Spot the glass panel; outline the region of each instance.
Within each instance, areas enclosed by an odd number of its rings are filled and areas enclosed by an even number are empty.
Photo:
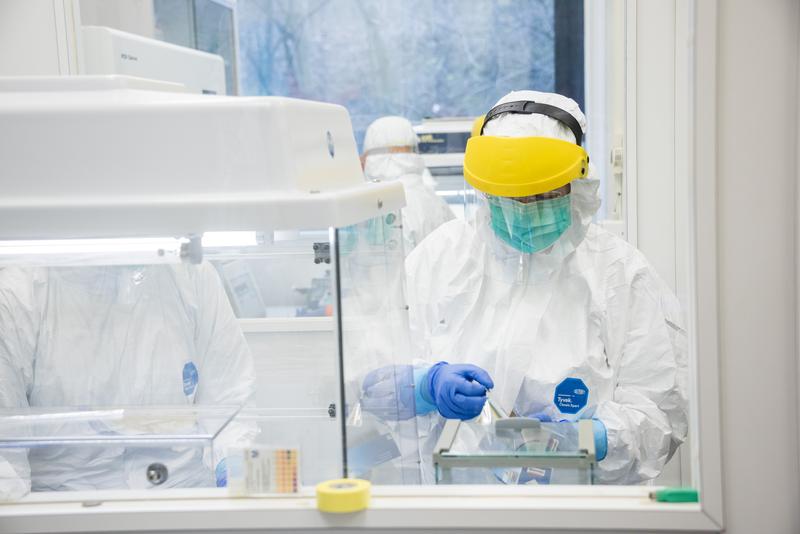
[[[282,317],[331,317],[333,313],[330,254],[327,231],[280,231],[268,236],[253,234],[252,242],[259,243],[260,248],[229,246],[206,248],[206,254],[220,275],[237,317],[244,319]]]
[[[238,407],[162,406],[79,409],[53,406],[13,410],[5,409],[0,413],[0,495],[7,499],[22,497],[29,491],[136,488],[214,487],[213,441],[238,411]]]
[[[0,247],[0,405],[10,410],[0,421],[0,492],[7,496],[31,483],[33,490],[227,486],[238,495],[283,492],[344,474],[383,483],[419,483],[436,463],[435,482],[538,483],[595,483],[589,452],[580,445],[577,418],[605,419],[618,446],[616,461],[629,462],[614,482],[640,483],[677,464],[685,435],[685,331],[679,308],[640,255],[589,223],[594,211],[580,221],[586,228],[564,251],[557,247],[537,257],[517,253],[493,237],[488,210],[478,221],[476,195],[463,179],[463,151],[472,119],[513,86],[560,91],[583,103],[582,2],[474,3],[475,10],[456,9],[456,3],[396,5],[354,0],[336,5],[272,0],[257,4],[260,15],[247,18],[251,91],[342,102],[354,113],[359,137],[370,120],[387,113],[402,113],[414,119],[435,189],[461,217],[480,224],[472,235],[480,253],[455,266],[459,276],[426,303],[438,313],[428,332],[441,337],[427,364],[413,360],[404,292],[402,219],[396,212],[342,229],[286,230],[253,235],[252,242],[203,243],[204,263],[181,264],[194,244],[179,240],[137,251],[100,247],[65,255],[48,243],[45,251],[64,260]],[[510,434],[480,420],[461,423],[454,443],[435,460],[421,442],[441,432],[442,419],[434,412],[422,424],[417,416],[417,373],[439,358],[478,363],[490,369],[507,401],[523,414],[571,418]],[[191,32],[180,35],[232,53],[225,32],[233,23],[216,2],[175,3],[191,15]],[[496,40],[475,40],[474,27],[505,27],[512,16],[527,23]],[[572,193],[585,210],[595,202],[594,193],[578,186]],[[467,74],[463,60],[470,57],[490,70]],[[387,46],[408,35],[422,36],[411,47]],[[442,459],[473,462],[442,472]],[[661,478],[671,483],[688,480],[688,471]],[[216,421],[197,415],[197,410],[221,411]],[[210,22],[206,37],[194,34],[201,20]],[[368,49],[351,35],[369,32]],[[446,338],[444,316],[459,333]],[[280,464],[280,479],[262,475]],[[242,9],[254,14],[255,3],[243,0]],[[419,53],[434,42],[436,53]],[[373,49],[387,57],[374,62]],[[241,410],[232,421],[227,410]],[[347,53],[330,55],[330,46]]]
[[[138,240],[114,239],[73,242],[4,242],[0,284],[0,498],[20,498],[30,491],[210,487],[227,487],[235,495],[294,492],[304,485],[342,476],[343,466],[339,350],[335,331],[330,230],[210,233],[201,240]],[[169,254],[157,253],[170,243]]]
[[[382,115],[400,115],[417,122],[427,117],[473,117],[484,113],[511,88],[532,88],[549,91],[568,86],[563,76],[580,76],[572,85],[582,88],[582,54],[568,58],[575,64],[572,69],[556,70],[557,44],[566,32],[582,42],[582,11],[564,19],[560,27],[556,25],[557,5],[553,0],[519,2],[472,0],[385,2],[370,0],[346,0],[325,4],[310,0],[242,0],[238,2],[242,59],[242,93],[300,97],[342,104],[349,109],[359,144],[368,124]],[[582,6],[578,0],[564,2]]]
[[[195,441],[211,441],[231,420],[238,411],[239,407],[212,406],[208,407],[144,406],[138,407],[125,407],[97,408],[91,410],[65,407],[33,408],[24,411],[0,410],[0,448],[21,446],[26,447],[46,445],[66,445],[88,443],[134,444],[148,441],[176,443]]]
[[[225,64],[227,94],[238,94],[238,74],[234,25],[234,14],[232,8],[210,0],[194,0],[194,25],[196,40],[196,49],[220,55],[223,59]]]
[[[337,244],[340,255],[339,270],[342,329],[341,338],[345,388],[347,459],[347,475],[370,479],[374,483],[420,483],[420,463],[415,402],[414,373],[404,292],[404,258],[401,217],[399,213],[391,213],[338,231]]]
[[[243,441],[228,429],[219,436],[218,441],[232,441],[237,445],[225,463],[232,493],[252,495],[284,491],[289,487],[263,477],[279,459],[295,480],[295,486],[315,484],[323,480],[341,477],[343,472],[343,450],[339,383],[339,353],[334,316],[333,257],[329,229],[301,230],[286,229],[265,233],[236,232],[204,235],[204,252],[219,274],[252,355],[256,382],[249,406],[238,416],[232,426],[241,425],[237,432],[248,437]],[[287,456],[292,458],[296,466],[288,468]]]
[[[505,94],[518,88],[561,93],[576,100],[585,112],[583,0],[535,0],[515,3],[504,0],[457,0],[389,2],[370,0],[341,0],[334,3],[321,3],[311,0],[239,0],[238,5],[242,95],[273,95],[312,99],[345,105],[351,116],[357,141],[362,146],[366,129],[372,121],[386,115],[400,115],[412,121],[420,138],[419,150],[430,172],[425,180],[449,205],[457,217],[470,220],[474,213],[473,190],[463,179],[463,152],[474,118],[484,114]],[[609,158],[601,152],[590,156],[602,163]]]
[[[253,495],[282,492],[277,481],[258,476],[258,465],[250,459],[251,466],[247,465],[246,456],[252,456],[253,451],[274,455],[278,452],[296,451],[296,468],[291,471],[297,486],[313,486],[320,482],[342,477],[341,423],[337,417],[332,417],[329,409],[288,407],[284,408],[250,408],[242,410],[233,423],[249,429],[255,429],[255,434],[248,442],[237,447],[227,458],[227,476],[231,493]],[[226,439],[227,428],[220,436],[220,440]],[[336,381],[332,381],[332,386],[336,386]]]
[[[209,0],[153,0],[155,37],[164,41],[219,55],[224,59],[227,94],[238,94],[238,76],[234,16],[233,7],[224,2]]]
[[[436,194],[444,199],[457,217],[461,219],[470,221],[474,218],[477,206],[477,199],[476,190],[469,185],[463,177],[463,166],[450,166],[437,167],[431,166],[429,170],[434,180]]]
[[[155,27],[155,37],[160,40],[195,49],[194,5],[193,0],[153,0],[153,7]]]

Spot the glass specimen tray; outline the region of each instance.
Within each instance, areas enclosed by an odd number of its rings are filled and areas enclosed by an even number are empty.
[[[465,483],[546,484],[557,483],[568,484],[592,484],[594,479],[593,473],[596,460],[592,420],[583,420],[576,422],[541,422],[537,419],[517,417],[504,418],[488,421],[483,416],[470,421],[447,420],[432,455],[437,484]]]
[[[91,408],[63,407],[32,408],[12,410],[8,409],[0,410],[0,448],[23,448],[95,444],[134,445],[138,447],[186,444],[211,443],[237,414],[240,408],[234,406],[136,406],[132,407]]]
[[[296,492],[301,484],[312,484],[342,476],[341,425],[334,408],[284,409],[241,408],[234,406],[138,406],[98,408],[33,408],[0,410],[0,502],[19,499],[31,492],[87,490],[152,489],[215,487],[227,486],[230,494],[246,495]],[[290,470],[278,481],[278,467]],[[291,462],[283,461],[285,455],[291,455]]]

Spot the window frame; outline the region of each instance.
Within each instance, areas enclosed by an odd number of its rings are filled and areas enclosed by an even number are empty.
[[[120,531],[141,530],[227,532],[234,529],[279,530],[295,528],[384,529],[491,529],[577,530],[588,532],[615,529],[722,532],[723,525],[717,289],[716,182],[716,64],[717,0],[669,0],[675,11],[676,30],[675,53],[686,53],[686,79],[675,79],[676,103],[685,99],[686,106],[676,105],[676,117],[670,119],[676,138],[685,141],[674,152],[676,169],[685,169],[689,177],[684,190],[693,193],[687,209],[688,268],[688,319],[693,371],[691,389],[692,474],[701,493],[700,503],[672,504],[650,502],[648,486],[555,486],[527,487],[483,486],[375,486],[370,508],[363,513],[336,515],[317,512],[313,490],[307,489],[299,495],[275,498],[223,498],[225,489],[174,490],[160,494],[156,501],[148,491],[72,492],[62,495],[32,494],[19,502],[0,505],[0,516],[4,529],[17,532]],[[648,17],[658,16],[657,5],[624,0],[628,40],[634,35],[638,47],[659,45],[647,42],[647,35],[636,35],[636,26]],[[640,136],[643,116],[627,115],[629,130],[628,182],[636,183],[635,153],[630,148],[641,147],[649,141]],[[649,90],[648,84],[659,81],[637,78],[634,98]],[[626,57],[626,72],[636,71],[637,53],[629,48]]]

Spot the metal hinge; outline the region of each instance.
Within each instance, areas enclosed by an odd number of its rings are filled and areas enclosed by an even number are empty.
[[[330,264],[330,243],[326,242],[317,242],[313,244],[314,256],[314,263],[317,264],[323,263]]]
[[[623,137],[619,135],[615,137],[614,145],[611,150],[610,157],[612,179],[611,188],[608,200],[610,209],[609,218],[620,220],[623,219],[623,198],[624,176],[624,152]]]

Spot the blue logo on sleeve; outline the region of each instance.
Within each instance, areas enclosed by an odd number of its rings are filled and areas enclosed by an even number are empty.
[[[555,388],[554,403],[561,413],[576,414],[587,405],[589,391],[585,384],[581,379],[575,378],[566,378]]]
[[[227,487],[227,473],[226,458],[223,458],[217,465],[215,469],[215,477],[216,487]]]
[[[194,394],[199,380],[198,370],[194,363],[190,361],[184,365],[182,374],[183,380],[183,392],[187,397]]]

